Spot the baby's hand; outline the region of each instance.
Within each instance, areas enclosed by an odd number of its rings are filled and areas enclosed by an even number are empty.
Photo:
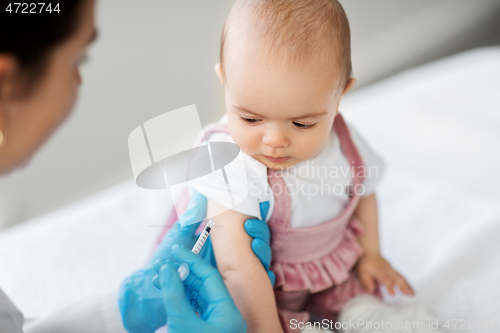
[[[395,295],[394,288],[393,289],[394,284],[398,285],[400,289],[404,294],[413,295],[414,291],[404,277],[392,268],[392,267],[381,255],[367,254],[363,254],[359,260],[355,268],[364,287],[370,292],[374,291],[377,283],[385,285],[391,295]]]

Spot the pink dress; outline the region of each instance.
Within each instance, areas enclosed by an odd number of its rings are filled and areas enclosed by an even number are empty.
[[[290,329],[290,320],[295,319],[299,322],[309,321],[311,312],[330,320],[336,320],[337,314],[345,302],[357,295],[367,293],[353,269],[363,251],[357,237],[363,232],[363,225],[352,215],[360,198],[355,191],[351,191],[350,200],[340,215],[332,220],[313,227],[290,228],[291,199],[286,190],[286,184],[279,171],[268,169],[268,180],[274,195],[274,211],[268,224],[271,230],[272,270],[276,276],[276,282],[274,288],[280,320],[285,332],[300,332],[300,329],[294,330]],[[340,140],[342,151],[354,170],[359,170],[364,164],[350,136],[349,130],[342,116],[338,113],[332,126]],[[205,137],[216,131],[229,132],[226,124],[217,123],[206,126]],[[177,219],[174,209],[159,240],[160,241]],[[359,172],[353,172],[353,189],[364,181]],[[382,297],[379,288],[373,294]],[[189,199],[183,199],[185,207]]]

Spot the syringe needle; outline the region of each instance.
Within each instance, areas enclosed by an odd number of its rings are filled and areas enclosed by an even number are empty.
[[[191,251],[195,254],[198,255],[200,251],[207,239],[213,227],[215,220],[215,218],[211,218],[207,223],[202,233],[201,233]],[[179,267],[177,271],[180,278],[183,281],[188,277],[190,272],[189,267],[189,265],[185,263],[182,263]]]

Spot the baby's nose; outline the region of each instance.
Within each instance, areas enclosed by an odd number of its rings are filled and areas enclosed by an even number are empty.
[[[273,126],[271,128],[267,128],[264,134],[263,139],[263,143],[268,146],[275,148],[284,148],[288,147],[289,143],[289,141],[286,135],[285,131],[277,127]]]

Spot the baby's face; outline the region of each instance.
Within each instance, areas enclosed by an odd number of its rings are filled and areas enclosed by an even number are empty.
[[[264,56],[257,54],[258,47],[249,43],[241,43],[230,48],[230,57],[226,59],[225,75],[226,73],[225,94],[230,132],[235,142],[247,154],[273,169],[281,169],[292,166],[301,161],[308,160],[320,153],[328,139],[337,110],[341,95],[337,88],[340,71],[331,70],[325,71],[324,62],[319,59],[288,68],[284,66],[274,65]]]

